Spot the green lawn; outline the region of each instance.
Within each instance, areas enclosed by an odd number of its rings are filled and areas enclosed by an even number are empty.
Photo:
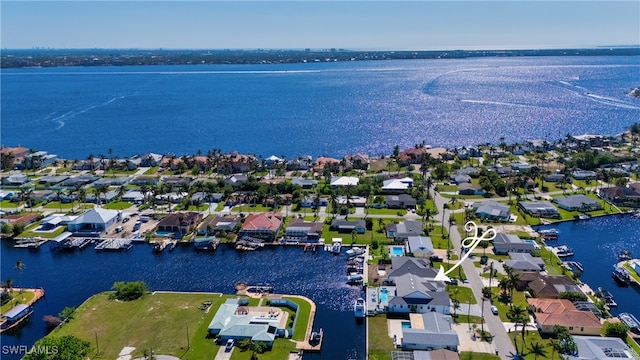
[[[294,332],[293,340],[304,340],[306,333],[306,329],[309,321],[311,308],[311,304],[307,301],[303,299],[295,297],[290,297],[284,296],[284,298],[296,303],[299,307],[297,315],[301,317],[297,319],[296,326]]]
[[[638,282],[640,283],[640,277],[631,267],[628,262],[627,262],[623,264],[623,267],[626,269],[630,276]]]
[[[560,259],[552,252],[543,247],[535,252],[537,252],[540,254],[540,258],[545,262],[545,268],[547,272],[551,275],[560,275],[564,274],[563,269],[559,264],[561,263]],[[567,272],[567,270],[564,271]]]
[[[501,290],[496,287],[491,287],[492,293],[493,304],[498,308],[498,312],[500,319],[504,322],[509,322],[507,315],[512,305],[520,306],[526,309],[528,305],[524,293],[514,290],[512,295],[512,299],[511,303],[507,303],[503,302],[500,293]],[[493,316],[495,315],[489,314],[485,314],[485,316]]]
[[[457,185],[447,185],[437,184],[438,190],[440,192],[453,192],[457,193],[457,192],[459,188]]]
[[[235,206],[229,211],[232,213],[237,213],[238,211],[244,213],[270,212],[274,211],[276,212],[281,210],[281,207],[278,207],[278,209],[274,210],[270,207],[266,207],[260,204],[255,205],[243,204],[244,205]]]
[[[372,215],[391,215],[401,217],[405,215],[406,215],[407,211],[406,210],[398,209],[392,209],[384,208],[380,209],[374,208],[368,208],[368,213]]]
[[[471,352],[460,352],[460,360],[499,360],[500,358],[499,356],[487,353]]]
[[[2,200],[0,203],[0,208],[4,209],[9,208],[15,208],[21,205],[23,203],[21,202],[12,202],[9,200]]]
[[[390,352],[395,350],[392,338],[389,337],[387,329],[387,322],[386,315],[382,314],[378,314],[377,316],[367,318],[368,324],[367,331],[369,335],[369,360],[390,360],[391,356]]]
[[[157,167],[151,167],[144,172],[144,175],[156,175],[159,167],[155,166]]]
[[[130,208],[130,207],[134,205],[128,202],[118,201],[120,202],[112,202],[102,206],[106,209],[118,210],[122,210]]]
[[[26,291],[21,294],[19,290],[11,289],[12,300],[8,302],[0,308],[0,312],[2,315],[14,307],[19,304],[26,304],[34,298],[35,293],[30,291]]]
[[[296,346],[295,342],[288,339],[277,338],[271,350],[266,352],[262,354],[258,354],[258,359],[263,360],[283,360],[288,359],[289,352],[296,351],[295,345]],[[231,360],[251,360],[252,351],[243,351],[236,347],[231,355]],[[210,358],[216,354],[214,353],[210,354]]]
[[[435,249],[448,249],[449,244],[448,233],[446,229],[441,226],[433,226],[433,230],[429,229],[429,236]],[[442,236],[443,230],[445,237]]]
[[[206,204],[200,204],[199,206],[193,205],[189,205],[186,209],[181,205],[176,206],[174,209],[174,210],[179,211],[195,211],[200,212],[204,211],[208,209],[208,205]]]
[[[57,227],[54,231],[42,232],[38,232],[34,230],[40,226],[40,222],[31,225],[23,232],[16,237],[21,238],[27,238],[40,237],[48,239],[52,239],[63,233],[66,227],[62,226]]]
[[[463,286],[447,285],[446,289],[452,299],[456,298],[462,304],[468,304],[469,302],[472,304],[478,304],[474,296],[471,288]],[[457,291],[457,295],[454,295],[456,289]]]
[[[226,298],[215,294],[156,293],[133,301],[124,302],[109,300],[109,293],[101,293],[90,298],[76,310],[75,318],[65,325],[53,331],[49,336],[60,336],[72,334],[90,342],[94,352],[97,336],[100,353],[91,358],[115,359],[124,346],[132,346],[137,349],[133,352],[133,358],[142,357],[144,349],[153,348],[156,354],[172,355],[185,359],[211,359],[211,354],[215,354],[219,346],[206,337],[207,328],[216,311]],[[213,301],[211,309],[207,313],[197,308],[203,301]],[[187,340],[191,347],[187,350]],[[186,337],[189,330],[189,341]]]
[[[472,324],[481,324],[482,320],[482,317],[473,315],[469,316],[466,314],[462,313],[458,311],[456,315],[455,322],[459,323]]]
[[[221,201],[222,202],[217,203],[217,205],[215,209],[216,212],[222,211],[224,208],[225,207],[225,203]]]

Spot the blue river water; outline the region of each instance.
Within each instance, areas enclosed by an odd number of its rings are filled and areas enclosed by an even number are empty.
[[[308,154],[315,157],[325,155],[340,157],[349,153],[362,152],[372,155],[389,154],[395,145],[406,148],[422,142],[435,146],[473,145],[498,142],[501,136],[509,143],[544,138],[550,141],[572,134],[594,133],[617,134],[640,119],[640,100],[626,95],[640,83],[640,56],[572,57],[473,58],[465,59],[407,60],[293,64],[87,67],[24,69],[3,69],[0,74],[2,84],[0,101],[2,144],[9,146],[21,145],[48,151],[68,159],[85,159],[90,154],[107,154],[111,148],[114,156],[129,156],[148,152],[190,154],[211,149],[291,157]]]
[[[543,228],[555,228],[561,231],[558,241],[549,241],[547,245],[552,246],[566,245],[574,250],[574,256],[565,260],[581,262],[585,270],[580,279],[587,284],[595,291],[600,287],[610,291],[619,307],[610,309],[612,314],[616,315],[622,312],[631,312],[640,317],[640,292],[632,287],[620,287],[611,276],[614,266],[618,261],[618,255],[623,250],[629,250],[634,258],[640,258],[640,219],[627,215],[615,215],[593,218],[588,220],[572,221],[540,227]]]
[[[365,359],[365,325],[354,318],[352,305],[361,294],[360,288],[347,285],[346,265],[347,255],[334,256],[323,251],[304,253],[300,247],[270,247],[254,252],[238,252],[230,247],[222,246],[214,253],[198,253],[190,246],[177,247],[174,251],[155,255],[147,244],[136,245],[128,251],[114,253],[94,251],[92,246],[80,251],[59,253],[49,251],[47,243],[37,251],[13,248],[9,241],[1,241],[1,261],[2,279],[13,278],[16,287],[43,287],[46,293],[45,297],[36,304],[30,321],[12,335],[1,334],[1,345],[31,345],[47,333],[43,316],[56,315],[66,306],[78,306],[93,294],[111,289],[113,282],[143,280],[154,290],[188,291],[234,293],[234,283],[242,280],[250,284],[271,284],[278,293],[297,294],[307,296],[317,304],[317,311],[314,328],[323,328],[325,334],[323,350],[317,354],[305,354],[305,359]],[[26,266],[21,273],[13,268],[17,260],[22,260]],[[11,359],[9,355],[3,354],[2,359]]]

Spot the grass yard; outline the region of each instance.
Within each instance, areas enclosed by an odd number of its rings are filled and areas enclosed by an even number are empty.
[[[151,167],[147,169],[144,173],[144,175],[150,176],[148,175],[156,175],[159,167],[155,166],[157,167]]]
[[[368,326],[367,331],[369,335],[369,360],[390,360],[391,356],[390,352],[395,350],[392,338],[389,338],[386,315],[382,314],[379,314],[368,318]]]
[[[629,262],[627,262],[623,264],[623,267],[626,269],[630,276],[638,282],[640,283],[640,276],[633,270],[629,264]]]
[[[274,209],[270,207],[266,207],[263,205],[259,204],[255,205],[243,204],[244,205],[235,206],[229,211],[232,213],[237,213],[238,211],[244,213],[272,212],[276,212],[281,210],[281,208],[279,205],[278,209]]]
[[[500,294],[501,290],[496,287],[491,287],[493,303],[498,309],[498,313],[500,318],[503,322],[510,322],[509,318],[507,317],[511,304],[522,307],[525,309],[527,308],[528,304],[525,297],[524,292],[521,292],[514,290],[512,294],[512,303],[507,303],[503,302]],[[493,316],[495,315],[489,314],[485,316]]]
[[[472,304],[478,304],[474,296],[471,288],[463,286],[447,285],[446,289],[452,299],[456,298],[461,304],[468,304],[469,302]],[[454,294],[457,289],[457,295]]]
[[[12,202],[9,200],[2,200],[0,203],[0,208],[4,209],[11,208],[16,208],[22,204],[22,202]]]
[[[19,290],[13,289],[11,291],[12,300],[3,305],[0,310],[0,313],[4,314],[5,313],[14,307],[19,304],[26,304],[34,298],[35,293],[30,291],[25,291],[21,294]]]
[[[296,297],[289,297],[285,296],[283,297],[295,303],[299,306],[298,313],[299,318],[297,319],[296,326],[294,330],[294,336],[291,338],[294,340],[304,340],[305,335],[307,326],[309,321],[311,308],[311,304],[307,300]]]
[[[367,212],[371,215],[389,215],[401,217],[405,215],[406,215],[407,211],[402,209],[392,209],[384,208],[380,209],[374,208],[369,208]]]
[[[60,226],[56,228],[56,229],[52,231],[42,232],[34,231],[40,226],[40,222],[38,222],[30,226],[23,232],[16,237],[21,238],[27,238],[40,237],[48,239],[52,239],[62,234],[65,230],[65,226]]]
[[[500,358],[499,356],[487,353],[469,352],[460,352],[460,360],[499,360]]]
[[[447,238],[448,234],[447,230],[441,226],[433,226],[433,230],[429,229],[429,235],[428,235],[431,239],[434,249],[448,249],[449,239]],[[443,230],[445,237],[442,236]]]
[[[88,341],[95,347],[97,335],[100,353],[91,358],[115,359],[124,346],[132,346],[137,349],[132,354],[134,358],[142,357],[144,349],[153,348],[156,354],[172,355],[185,359],[209,359],[219,348],[212,339],[206,339],[207,328],[216,311],[226,298],[217,294],[155,293],[133,301],[124,302],[109,300],[110,293],[106,292],[91,297],[76,310],[75,317],[67,324],[53,331],[49,336],[61,336],[71,334]],[[213,303],[208,313],[197,308],[203,301],[212,301]],[[189,331],[190,348],[187,350],[187,327]]]
[[[128,202],[121,201],[117,201],[119,202],[112,202],[102,206],[106,209],[117,210],[122,210],[130,208],[130,207],[134,205]]]
[[[549,250],[543,247],[535,251],[540,254],[540,258],[545,262],[545,268],[547,272],[551,275],[563,275],[563,268],[559,265],[561,262],[559,258]]]
[[[468,316],[467,314],[463,314],[459,312],[459,309],[456,317],[454,321],[458,323],[473,324],[481,324],[482,320],[482,317],[476,316],[472,316],[474,315]]]

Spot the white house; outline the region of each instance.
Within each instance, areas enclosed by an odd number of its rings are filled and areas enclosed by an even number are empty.
[[[330,185],[333,187],[342,186],[354,186],[358,185],[359,181],[359,177],[350,177],[345,176],[337,178],[332,178],[331,181]]]
[[[97,207],[84,213],[68,223],[68,230],[74,232],[99,232],[106,231],[118,221],[121,216],[120,212],[116,210],[110,210]]]
[[[452,329],[452,320],[451,316],[433,312],[424,314],[410,314],[410,327],[402,329],[402,348],[406,350],[430,350],[445,349],[453,351],[458,351],[459,339],[456,331]]]

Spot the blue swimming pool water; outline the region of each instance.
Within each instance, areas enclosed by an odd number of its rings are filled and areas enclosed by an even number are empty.
[[[402,247],[392,247],[391,249],[393,257],[394,256],[401,256],[405,253],[404,252]]]
[[[387,302],[388,300],[388,290],[384,288],[380,290],[379,294],[379,298],[380,302]]]
[[[406,321],[403,321],[402,324],[402,329],[411,329],[411,323]]]
[[[535,247],[533,248],[539,249],[540,247],[541,246],[537,244],[535,240],[523,240],[523,242],[532,244]]]

